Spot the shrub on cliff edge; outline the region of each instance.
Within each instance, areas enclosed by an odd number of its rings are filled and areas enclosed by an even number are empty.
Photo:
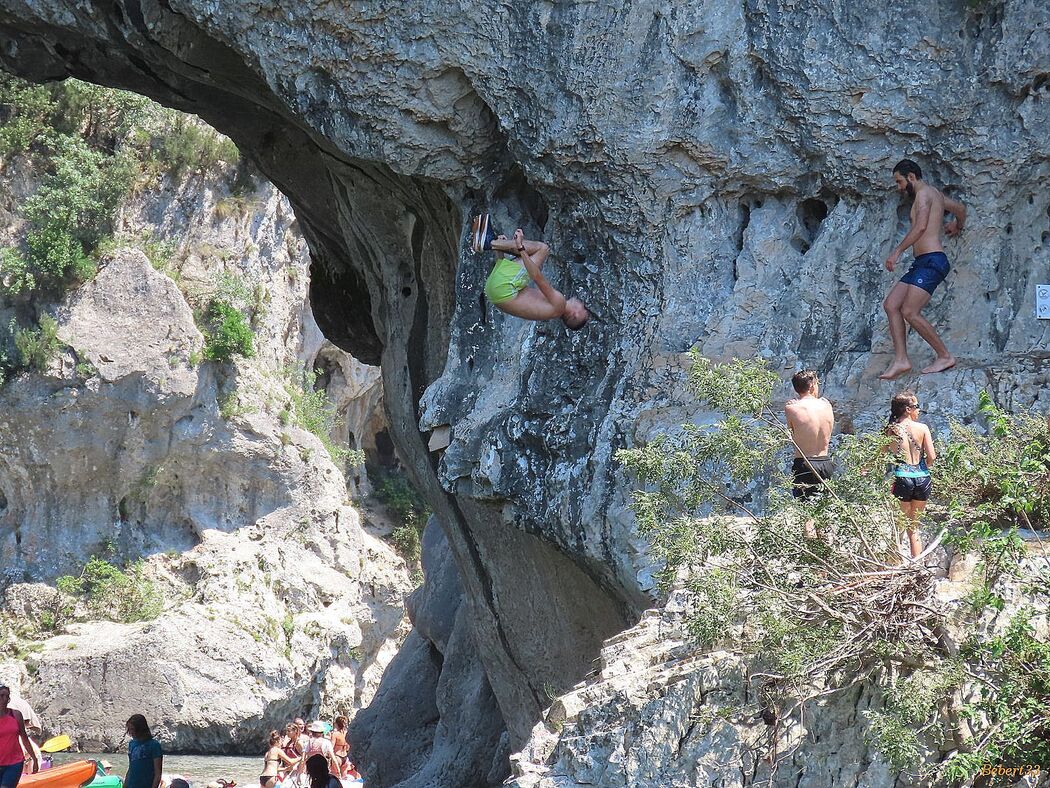
[[[985,762],[1041,763],[1050,733],[1050,646],[1037,637],[1026,616],[1018,615],[1003,638],[974,638],[956,655],[947,648],[945,609],[933,598],[933,576],[921,562],[903,562],[900,553],[901,513],[883,478],[885,437],[844,435],[836,451],[839,472],[820,497],[793,501],[785,467],[790,435],[771,399],[779,378],[758,361],[737,361],[717,367],[694,352],[690,381],[697,398],[725,415],[718,424],[689,424],[642,447],[618,452],[618,457],[646,486],[631,497],[639,531],[651,541],[653,555],[663,563],[662,583],[687,583],[692,632],[702,646],[727,648],[751,657],[750,677],[757,685],[757,713],[785,732],[810,702],[863,682],[883,687],[884,706],[869,713],[869,739],[895,769],[915,769],[935,782],[968,778]],[[1018,574],[1021,549],[1015,527],[1040,506],[1022,481],[1038,479],[1050,463],[1046,426],[985,408],[996,440],[1010,444],[985,455],[973,434],[941,452],[979,477],[987,470],[994,483],[973,488],[946,471],[947,502],[938,537],[980,552],[977,604],[996,603],[991,585],[998,576]],[[997,517],[955,518],[980,493]],[[920,754],[930,748],[951,749],[956,739],[963,742],[943,763],[919,764]],[[953,695],[964,680],[977,682],[977,700],[960,708]],[[769,483],[767,500],[756,499],[752,491],[759,479]],[[970,737],[956,725],[960,715],[970,719]],[[991,472],[986,465],[1004,462],[1007,468]],[[781,749],[772,760],[773,771],[785,754]],[[1032,591],[1047,591],[1045,578]],[[805,527],[812,522],[818,539]]]
[[[134,563],[124,569],[119,568],[103,558],[91,557],[79,576],[64,576],[57,579],[56,586],[63,593],[82,600],[96,618],[128,623],[153,620],[159,615],[163,607],[163,598],[153,583],[145,577],[141,562]]]

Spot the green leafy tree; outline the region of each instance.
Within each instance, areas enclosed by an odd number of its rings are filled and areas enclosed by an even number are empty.
[[[54,296],[90,278],[95,273],[96,264],[91,254],[99,243],[110,232],[113,213],[129,189],[136,172],[134,162],[124,155],[111,156],[90,148],[81,138],[56,134],[48,142],[49,170],[36,193],[25,202],[24,215],[28,223],[24,254],[12,249],[5,250],[2,259],[2,282],[9,297],[40,291]]]

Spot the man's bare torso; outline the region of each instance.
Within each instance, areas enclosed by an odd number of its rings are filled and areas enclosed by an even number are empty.
[[[941,234],[945,207],[944,197],[939,190],[924,183],[921,188],[916,194],[911,207],[910,218],[914,226],[921,201],[927,201],[929,205],[929,219],[926,230],[913,245],[913,254],[916,256],[933,252],[943,251]]]
[[[810,396],[788,401],[785,406],[785,412],[795,445],[795,456],[817,457],[828,455],[830,440],[834,427],[834,417],[831,404],[827,399]]]

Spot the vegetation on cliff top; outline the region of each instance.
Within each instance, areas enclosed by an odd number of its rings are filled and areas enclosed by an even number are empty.
[[[780,460],[791,436],[773,406],[773,393],[780,380],[760,362],[742,360],[717,367],[694,352],[691,385],[698,399],[725,415],[717,425],[684,425],[678,435],[663,436],[643,447],[619,452],[620,459],[646,486],[632,497],[638,524],[664,565],[662,581],[687,583],[692,608],[691,629],[700,645],[725,647],[753,657],[752,678],[758,682],[759,713],[780,731],[812,701],[867,681],[883,688],[884,706],[867,714],[871,742],[895,768],[914,770],[936,781],[957,781],[974,774],[985,763],[1050,763],[1050,646],[1036,634],[1046,631],[1046,606],[1019,609],[1001,634],[991,636],[979,623],[981,609],[1003,610],[1002,581],[1022,582],[1036,596],[1048,594],[1050,575],[1026,555],[1018,527],[1045,532],[1050,525],[1050,439],[1047,421],[999,411],[986,395],[979,406],[989,432],[955,424],[937,467],[938,506],[930,506],[928,522],[937,532],[936,542],[979,557],[967,620],[949,619],[949,609],[935,597],[935,577],[924,564],[903,560],[899,542],[905,523],[885,481],[885,437],[844,435],[835,452],[839,471],[822,496],[795,501]],[[758,478],[771,481],[761,511],[748,493]]]
[[[177,177],[224,167],[236,179],[239,175],[239,153],[232,142],[191,117],[161,107],[142,96],[72,80],[36,86],[0,72],[0,160],[7,171],[19,167],[39,177],[39,187],[17,207],[25,223],[16,243],[0,250],[0,298],[15,310],[17,317],[0,328],[0,384],[9,373],[25,369],[44,370],[61,343],[35,344],[31,354],[16,346],[21,335],[24,343],[46,328],[41,320],[49,305],[96,274],[100,256],[111,246],[114,213],[133,189],[145,187],[166,175]],[[234,355],[250,355],[251,337],[245,316],[227,303],[215,303],[206,314],[207,357],[226,361]]]

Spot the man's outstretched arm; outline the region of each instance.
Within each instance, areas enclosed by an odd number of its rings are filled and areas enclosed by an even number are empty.
[[[954,219],[945,226],[945,232],[949,237],[953,237],[957,235],[964,229],[967,213],[966,207],[962,203],[945,196],[944,199],[944,207],[946,212],[952,214]]]

